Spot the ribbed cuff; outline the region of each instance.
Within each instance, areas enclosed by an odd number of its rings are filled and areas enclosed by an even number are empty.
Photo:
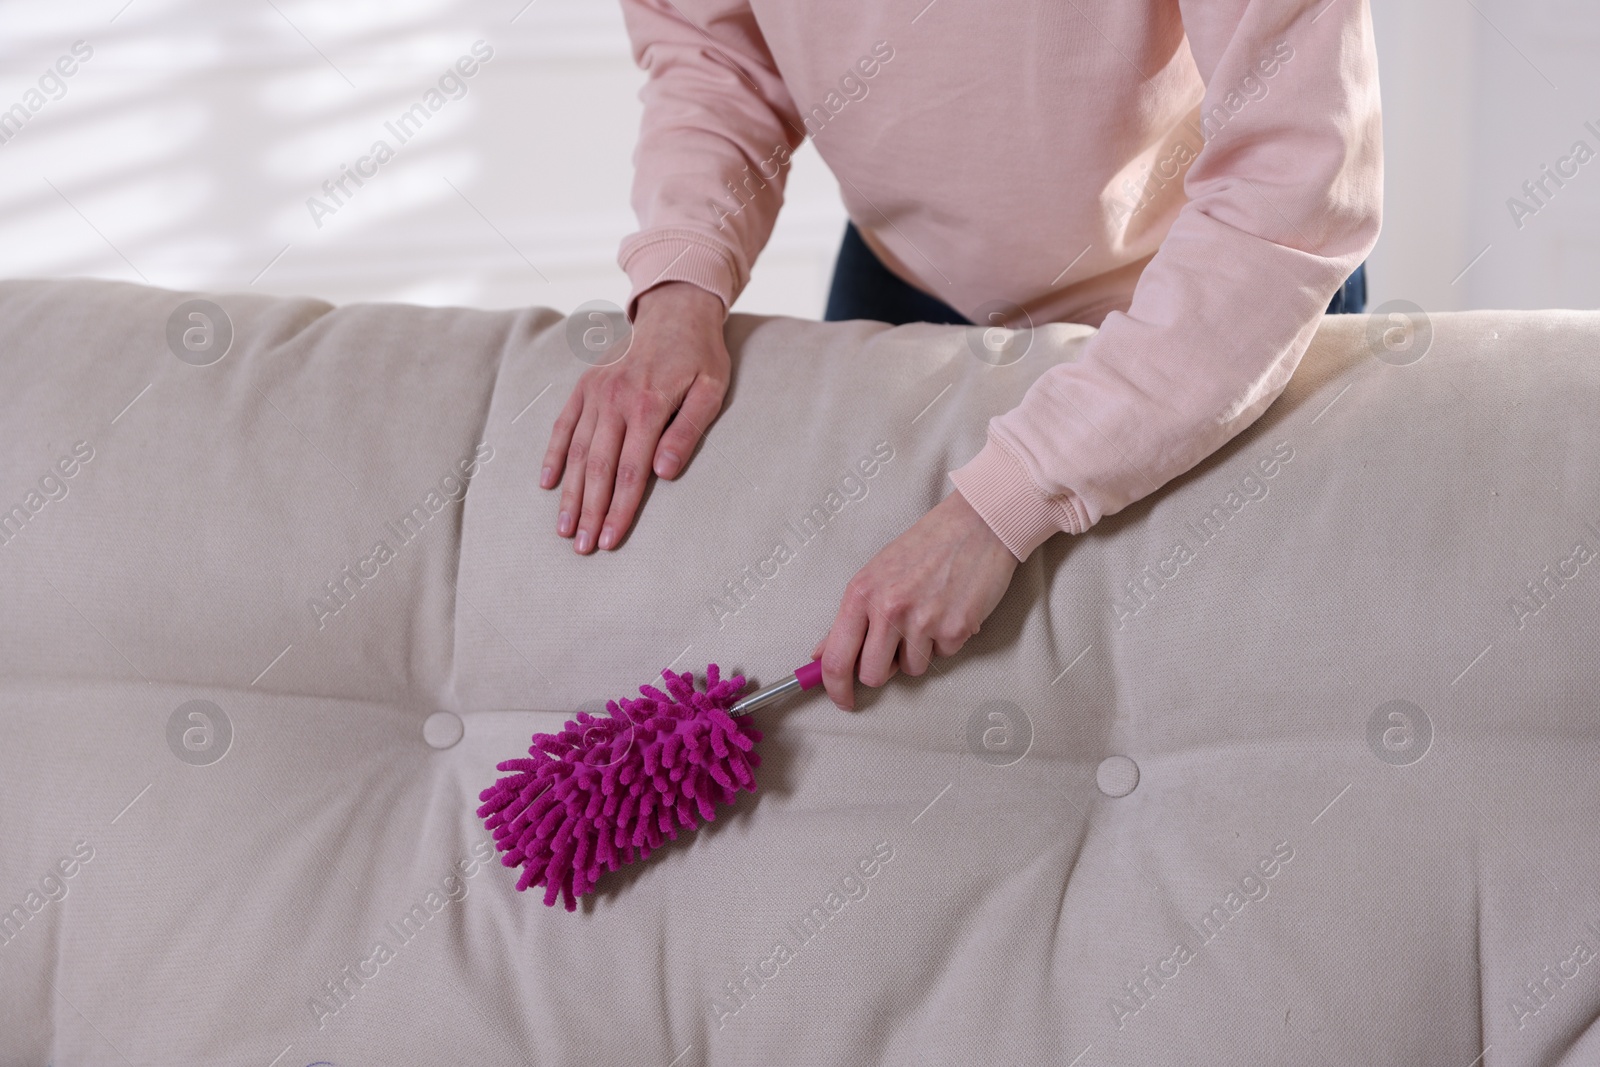
[[[619,252],[619,264],[629,277],[633,285],[626,308],[629,321],[633,321],[639,296],[654,286],[671,281],[682,281],[694,284],[716,295],[722,300],[726,314],[742,286],[733,257],[728,250],[695,231],[681,230],[655,230],[636,234],[624,241]]]
[[[1031,478],[1022,462],[991,432],[985,445],[970,462],[948,475],[956,487],[1014,555],[1024,562],[1038,546],[1057,533],[1081,533],[1089,526],[1088,518],[1079,501],[1070,492],[1058,497],[1046,496]]]

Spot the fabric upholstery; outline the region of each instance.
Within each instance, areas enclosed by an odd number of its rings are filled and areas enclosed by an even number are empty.
[[[950,489],[945,474],[982,446],[986,419],[1013,406],[1051,359],[1075,359],[1090,329],[1046,326],[1021,362],[995,367],[975,358],[963,328],[731,318],[736,373],[727,408],[683,478],[651,488],[639,524],[618,551],[582,558],[554,534],[556,499],[535,484],[549,425],[580,372],[562,315],[179,293],[115,282],[0,282],[0,505],[10,511],[0,564],[0,1061],[7,1064],[638,1063],[676,1064],[1267,1063],[1586,1064],[1600,1061],[1600,921],[1595,683],[1600,315],[1563,312],[1434,315],[1427,355],[1398,366],[1378,317],[1328,318],[1284,395],[1236,441],[1155,496],[1032,555],[981,635],[922,679],[896,678],[847,715],[815,693],[760,713],[760,789],[646,862],[609,876],[575,914],[544,907],[486,854],[476,795],[530,738],[659,676],[713,662],[767,684],[805,660],[853,571]],[[225,310],[232,347],[206,367],[175,357],[168,320],[195,298]]]

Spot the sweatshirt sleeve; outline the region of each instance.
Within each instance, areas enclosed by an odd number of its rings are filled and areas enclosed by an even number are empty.
[[[1372,249],[1380,226],[1382,172],[1380,111],[1375,51],[1367,0],[1180,0],[1189,46],[1206,88],[1196,121],[1206,136],[1183,179],[1187,201],[1137,283],[1128,311],[1109,314],[1076,362],[1054,366],[1033,384],[1018,407],[990,421],[986,443],[974,459],[950,475],[955,485],[1020,560],[1057,532],[1079,533],[1186,472],[1253,422],[1281,393],[1306,350],[1334,292]]]
[[[632,281],[627,314],[632,318],[638,296],[656,284],[676,280],[691,282],[716,294],[729,309],[748,281],[752,264],[769,238],[781,203],[791,153],[804,138],[804,129],[746,0],[621,0],[635,61],[649,76],[640,96],[645,107],[634,157],[635,173],[632,200],[641,228],[621,243],[618,262]]]

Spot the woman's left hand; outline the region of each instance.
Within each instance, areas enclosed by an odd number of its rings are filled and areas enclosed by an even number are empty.
[[[813,657],[822,659],[824,685],[831,699],[842,709],[854,709],[854,679],[870,687],[882,686],[900,669],[915,677],[927,671],[932,655],[952,656],[975,634],[1006,592],[1019,561],[958,491],[952,491],[932,510],[873,557],[847,584],[838,614],[827,636],[814,648]]]

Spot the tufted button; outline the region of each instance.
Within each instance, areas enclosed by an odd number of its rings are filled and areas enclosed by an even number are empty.
[[[423,724],[423,737],[428,744],[437,749],[447,749],[458,743],[464,734],[464,725],[460,717],[453,712],[440,710],[430,715]]]
[[[1102,793],[1110,797],[1123,797],[1132,792],[1137,786],[1140,774],[1138,766],[1131,758],[1121,755],[1112,755],[1101,761],[1096,770],[1096,783]]]

